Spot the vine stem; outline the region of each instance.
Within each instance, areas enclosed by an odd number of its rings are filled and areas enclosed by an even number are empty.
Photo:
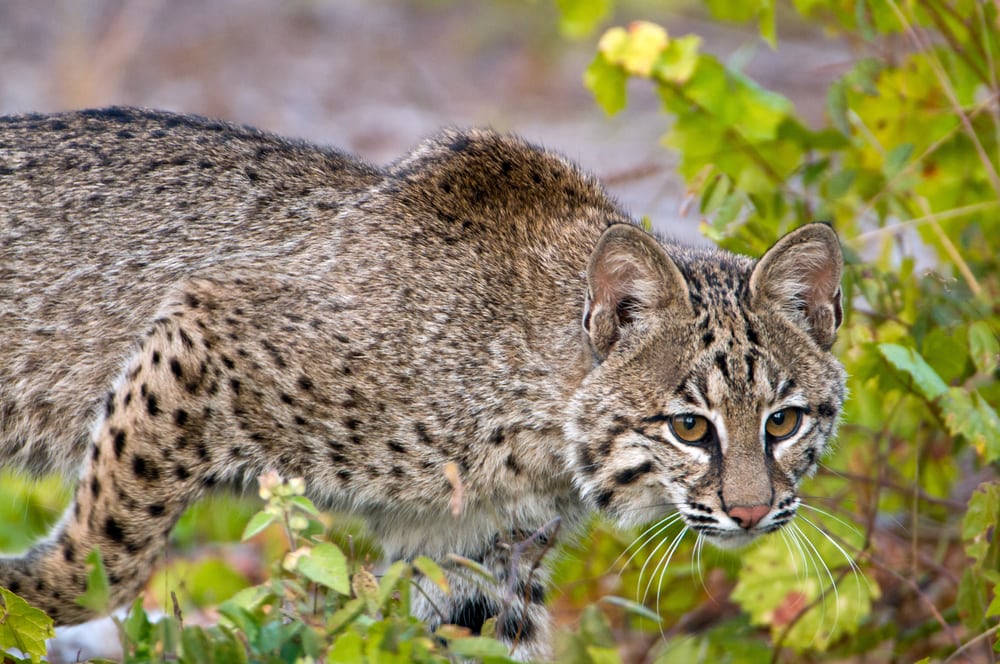
[[[1000,631],[1000,623],[979,634],[963,644],[944,661],[944,664],[955,661],[957,657],[964,655],[966,650],[967,650],[979,642],[990,637]]]

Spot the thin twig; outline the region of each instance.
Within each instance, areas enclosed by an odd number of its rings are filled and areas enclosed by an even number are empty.
[[[980,641],[986,639],[1000,631],[1000,623],[973,638],[968,641],[960,647],[945,660],[944,664],[954,661],[959,655],[964,655],[964,651],[968,649]]]
[[[1000,206],[1000,200],[990,200],[919,217],[862,233],[846,240],[846,244],[860,245],[880,236],[896,234],[924,223],[941,221],[960,217]]]

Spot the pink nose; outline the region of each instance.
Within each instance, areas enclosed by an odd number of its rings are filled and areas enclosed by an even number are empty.
[[[737,524],[743,528],[748,530],[758,524],[769,512],[771,508],[767,505],[760,504],[749,506],[735,506],[730,508],[727,513]]]

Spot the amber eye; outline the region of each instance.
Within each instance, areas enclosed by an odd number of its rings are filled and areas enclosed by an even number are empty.
[[[802,413],[801,409],[794,407],[790,407],[778,411],[771,414],[766,421],[765,428],[768,437],[773,441],[779,441],[787,438],[794,434],[798,429],[801,422],[801,417]]]
[[[706,441],[710,434],[710,426],[706,418],[695,414],[680,414],[672,417],[670,421],[670,425],[674,435],[684,442],[693,444],[702,443]]]

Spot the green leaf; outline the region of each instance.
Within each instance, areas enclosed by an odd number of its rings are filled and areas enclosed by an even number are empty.
[[[941,328],[935,328],[928,333],[921,343],[921,354],[944,381],[949,383],[964,376],[969,363],[965,344],[960,341],[956,336]]]
[[[962,388],[953,387],[948,389],[940,402],[944,417],[945,427],[954,435],[961,435],[971,443],[987,464],[1000,458],[1000,417],[989,403],[977,392],[969,392]]]
[[[933,400],[947,393],[949,388],[919,353],[912,349],[897,344],[887,343],[878,344],[879,353],[896,369],[907,374],[911,377],[918,392],[928,399]]]
[[[556,4],[560,13],[560,20],[559,24],[561,32],[568,37],[578,39],[590,35],[602,21],[606,19],[610,13],[612,6],[611,0],[557,0]]]
[[[0,609],[0,651],[15,648],[19,650],[33,662],[39,662],[46,653],[45,640],[54,636],[53,620],[42,611],[29,605],[24,599],[4,588],[0,588],[0,599],[2,603]]]
[[[601,598],[601,602],[613,605],[623,609],[627,612],[650,620],[657,624],[661,623],[662,619],[656,612],[641,604],[621,597],[613,596],[606,596]]]
[[[456,554],[450,553],[446,556],[448,560],[464,567],[475,573],[483,579],[491,583],[498,583],[495,575],[486,567],[482,564],[478,562]]]
[[[379,580],[379,605],[384,606],[396,590],[404,576],[409,576],[410,566],[404,561],[396,561],[388,568]]]
[[[602,53],[598,53],[584,74],[584,84],[594,95],[597,102],[608,115],[614,115],[625,107],[626,101],[626,88],[627,76],[622,68],[608,61]]]
[[[426,576],[442,590],[446,594],[450,594],[451,590],[449,584],[441,567],[433,560],[425,556],[418,556],[413,562],[414,567]]]
[[[586,652],[592,664],[621,664],[621,657],[616,647],[605,647],[589,645],[586,648]]]
[[[482,658],[507,658],[509,651],[506,645],[494,639],[486,637],[469,637],[456,639],[449,642],[449,649],[452,653],[461,657]]]
[[[749,613],[753,624],[769,626],[774,639],[788,631],[783,644],[800,652],[811,649],[823,651],[840,638],[858,632],[871,610],[872,597],[877,596],[877,586],[861,574],[848,573],[833,591],[838,568],[849,566],[846,547],[838,541],[858,543],[861,534],[844,524],[832,520],[824,525],[831,537],[826,537],[810,519],[799,526],[797,544],[775,537],[765,539],[758,545],[743,553],[739,580],[731,596]]]
[[[277,515],[261,511],[253,515],[247,524],[241,536],[241,540],[245,541],[260,533],[279,519]]]
[[[653,74],[658,80],[680,84],[686,83],[692,77],[699,60],[699,51],[702,41],[698,35],[687,35],[682,37],[670,40],[668,45],[661,54],[654,67]]]
[[[585,608],[580,619],[580,632],[588,644],[596,645],[602,647],[612,648],[616,646],[615,638],[607,619],[603,612],[596,605],[590,605]]]
[[[343,595],[350,595],[351,589],[346,557],[338,547],[329,543],[323,543],[314,547],[307,553],[298,558],[296,570],[312,581],[333,589]]]
[[[366,605],[365,601],[359,598],[355,598],[348,601],[338,610],[331,615],[326,624],[326,628],[329,633],[335,633],[341,630],[345,626],[352,622],[365,611]]]
[[[300,510],[314,517],[319,517],[320,513],[310,499],[304,496],[293,496],[288,498],[288,502],[290,503]]]
[[[326,660],[328,664],[361,663],[366,661],[364,653],[364,639],[360,634],[353,630],[349,630],[336,639],[329,651]]]
[[[86,591],[75,600],[77,604],[98,614],[106,614],[110,608],[110,586],[105,566],[99,550],[95,548],[88,555],[85,560],[87,571]]]
[[[978,371],[987,374],[996,371],[1000,354],[1000,343],[988,324],[983,321],[978,321],[970,325],[968,334],[970,355]]]
[[[883,170],[886,176],[890,178],[898,174],[907,164],[913,153],[914,147],[911,143],[904,143],[894,147],[887,153]]]

